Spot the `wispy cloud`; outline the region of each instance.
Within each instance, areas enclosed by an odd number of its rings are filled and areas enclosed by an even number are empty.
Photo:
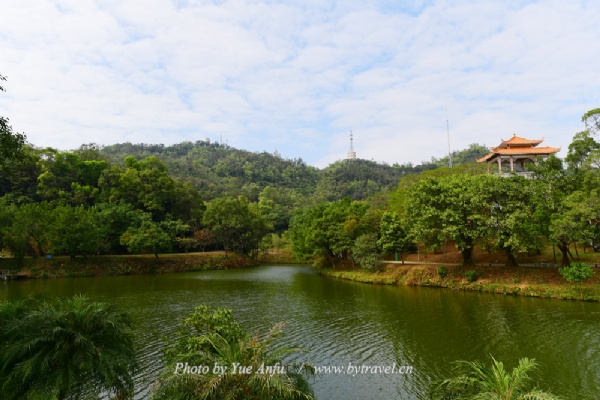
[[[8,76],[7,93],[0,95],[0,115],[7,115],[16,130],[25,132],[32,144],[69,149],[90,142],[108,144],[125,141],[169,144],[181,141],[224,137],[230,145],[257,151],[277,149],[286,157],[303,159],[320,166],[344,157],[349,148],[348,133],[353,130],[358,157],[389,162],[417,162],[446,153],[446,117],[449,121],[452,148],[462,148],[474,142],[492,145],[514,133],[533,138],[545,137],[547,144],[567,147],[574,133],[582,129],[579,117],[588,109],[600,106],[600,60],[591,46],[600,35],[600,3],[583,1],[495,2],[395,1],[166,1],[6,0],[0,13],[0,73]]]

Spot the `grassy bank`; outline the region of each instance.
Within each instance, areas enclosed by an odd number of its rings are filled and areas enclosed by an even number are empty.
[[[401,265],[388,265],[384,272],[371,272],[354,269],[325,269],[320,271],[321,275],[342,279],[374,284],[441,287],[456,290],[468,290],[493,293],[562,299],[568,299],[592,301],[600,301],[600,273],[596,272],[592,278],[581,286],[567,282],[560,275],[557,268],[496,267],[489,267],[479,266],[473,267],[445,266],[446,274],[439,272],[441,265]],[[464,274],[472,269],[477,272],[477,280],[470,283]]]
[[[262,264],[287,264],[285,265],[294,264],[307,264],[307,261],[297,260],[299,259],[295,258],[292,251],[288,249],[281,249],[277,251],[271,251],[267,253],[261,253],[258,257],[258,261]]]
[[[223,252],[212,252],[208,253],[170,254],[160,255],[158,259],[153,255],[100,256],[70,258],[66,257],[40,258],[36,259],[28,258],[24,259],[24,265],[19,272],[26,275],[30,278],[57,278],[91,276],[126,275],[210,270],[239,268],[258,265],[258,261],[230,253],[227,257]],[[0,259],[0,268],[16,269],[14,260],[8,258]]]

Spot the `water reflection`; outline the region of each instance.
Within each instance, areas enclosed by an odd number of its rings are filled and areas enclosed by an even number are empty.
[[[237,319],[251,330],[264,329],[279,321],[289,321],[284,342],[311,350],[298,358],[320,366],[377,365],[410,365],[414,367],[413,375],[370,374],[351,376],[343,374],[323,374],[315,377],[314,385],[317,398],[372,399],[423,399],[429,382],[448,375],[452,361],[459,359],[485,359],[491,355],[513,366],[521,356],[536,358],[541,364],[542,387],[566,398],[598,399],[600,374],[599,359],[600,304],[569,302],[424,288],[375,286],[320,277],[309,267],[270,266],[251,269],[163,275],[20,281],[0,285],[0,299],[24,297],[32,293],[42,293],[49,296],[69,296],[76,293],[87,293],[92,299],[114,302],[132,313],[137,329],[137,344],[144,368],[137,378],[136,398],[144,399],[162,367],[161,352],[164,347],[163,338],[173,335],[181,318],[187,316],[197,304],[232,308]]]

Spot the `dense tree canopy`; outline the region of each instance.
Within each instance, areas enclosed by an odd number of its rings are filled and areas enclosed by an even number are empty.
[[[379,257],[378,251],[404,254],[415,244],[432,252],[449,242],[459,248],[465,263],[473,263],[472,254],[475,245],[505,251],[509,265],[516,265],[518,253],[541,249],[548,244],[556,245],[563,254],[562,264],[571,262],[570,246],[574,243],[600,248],[597,189],[600,185],[600,145],[598,141],[598,108],[584,114],[585,131],[576,134],[569,148],[565,167],[560,159],[535,160],[534,179],[527,181],[519,178],[501,179],[488,175],[486,165],[472,162],[489,151],[478,143],[451,154],[453,168],[448,168],[449,157],[434,158],[420,165],[379,163],[361,159],[336,161],[322,170],[310,166],[300,159],[285,159],[277,154],[244,151],[206,139],[167,146],[125,143],[102,147],[91,142],[71,151],[35,147],[26,143],[24,135],[15,133],[4,116],[0,121],[0,244],[21,264],[25,256],[68,255],[72,257],[96,254],[153,253],[211,248],[256,255],[260,247],[280,245],[288,239],[296,255],[303,259],[316,258],[321,265],[339,265],[373,251],[374,257]]]
[[[10,162],[21,157],[20,151],[26,140],[26,136],[23,134],[14,132],[7,117],[0,116],[0,169],[4,169]],[[2,81],[6,81],[6,77],[0,74],[0,93],[5,90],[1,83]]]

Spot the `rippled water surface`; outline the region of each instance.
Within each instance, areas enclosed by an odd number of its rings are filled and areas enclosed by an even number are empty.
[[[155,378],[162,368],[161,351],[164,347],[163,338],[175,334],[179,321],[200,304],[231,308],[237,320],[250,330],[265,329],[280,321],[289,322],[283,342],[310,350],[296,361],[307,361],[317,366],[367,365],[372,366],[410,365],[414,369],[411,375],[391,374],[319,374],[312,380],[317,399],[425,399],[428,382],[449,375],[452,361],[459,359],[485,359],[491,354],[512,367],[520,357],[535,358],[541,365],[539,373],[541,387],[570,399],[600,399],[600,304],[573,302],[451,291],[447,289],[375,286],[320,277],[312,268],[303,266],[266,266],[252,269],[146,276],[135,276],[19,281],[0,283],[0,299],[14,299],[37,293],[53,296],[66,296],[86,292],[93,300],[113,302],[132,314],[136,326],[138,347],[143,369],[137,378],[136,399],[147,398]]]

